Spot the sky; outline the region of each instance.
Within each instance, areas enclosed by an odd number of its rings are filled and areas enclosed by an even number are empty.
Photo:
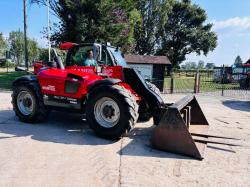
[[[218,67],[224,64],[228,65],[232,65],[237,55],[240,55],[244,62],[250,58],[250,11],[249,13],[250,5],[250,0],[193,0],[193,2],[199,5],[206,10],[208,17],[208,22],[214,24],[213,30],[218,34],[218,47],[214,51],[209,53],[207,57],[203,56],[198,56],[194,54],[187,56],[187,61],[193,61],[197,62],[202,59],[205,63],[210,62],[215,63]],[[23,0],[0,0],[0,31],[7,37],[9,32],[20,29],[23,30]],[[36,40],[40,46],[44,47],[46,46],[46,42],[41,32],[47,25],[47,13],[45,7],[34,5],[27,5],[28,32],[28,36]],[[51,20],[57,20],[53,16]]]
[[[1,32],[7,37],[9,33],[9,32],[21,29],[23,32],[23,0],[0,0],[0,32]],[[39,44],[42,47],[46,47],[47,43],[46,39],[43,38],[43,34],[41,33],[43,30],[47,25],[47,8],[40,6],[32,4],[28,4],[29,0],[27,0],[27,31],[28,37],[35,39]],[[51,20],[56,20],[53,16]]]
[[[212,22],[214,24],[213,31],[217,32],[218,38],[218,45],[216,49],[208,54],[207,57],[203,56],[197,56],[194,54],[188,56],[186,61],[193,61],[198,62],[200,59],[206,62],[210,62],[214,63],[218,66],[224,65],[232,65],[236,57],[240,55],[243,61],[246,62],[250,57],[250,11],[249,13],[250,5],[250,0],[193,0],[193,2],[199,5],[206,10],[208,17],[208,22]]]

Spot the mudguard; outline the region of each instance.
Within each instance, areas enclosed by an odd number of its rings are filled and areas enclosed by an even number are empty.
[[[13,81],[12,86],[16,86],[18,84],[22,82],[38,82],[38,80],[36,76],[34,75],[24,75],[26,76],[22,76],[18,78]]]
[[[117,79],[113,79],[109,78],[107,79],[99,80],[89,86],[88,86],[87,90],[88,88],[88,93],[92,91],[94,89],[99,86],[108,85],[114,85],[121,82],[121,80]]]

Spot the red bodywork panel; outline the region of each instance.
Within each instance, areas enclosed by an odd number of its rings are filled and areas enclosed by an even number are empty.
[[[92,66],[85,66],[87,67],[79,66],[66,66],[65,69],[70,70],[75,70],[83,73],[87,73],[96,74],[95,71],[96,73],[96,67]]]
[[[243,64],[243,67],[250,68],[250,64]]]
[[[83,73],[79,71],[69,70],[62,70],[55,68],[49,68],[51,69],[44,70],[38,73],[38,80],[43,94],[54,95],[79,99],[86,95],[87,93],[87,87],[95,82],[99,80],[102,80],[103,78],[97,75],[90,73]],[[74,82],[79,82],[81,85],[77,92],[75,94],[71,94],[65,93],[65,84],[66,80],[68,80]],[[73,78],[68,77],[68,74],[73,74],[79,76],[83,78],[83,81],[77,80]]]
[[[103,74],[110,78],[113,78],[123,80],[122,66],[101,66],[102,69],[101,72]],[[96,67],[90,66],[67,66],[66,69],[68,69],[77,70],[81,72],[92,73],[96,74],[97,70],[96,71]]]
[[[123,80],[122,66],[101,66],[102,69],[101,72],[103,74],[110,78],[113,78]],[[96,74],[97,70],[96,71],[96,67],[92,66],[66,66],[65,69],[72,70],[76,70],[81,72],[88,73]],[[37,74],[41,68],[46,67],[48,66],[44,65],[42,61],[37,61],[34,65],[34,74]]]
[[[135,96],[137,101],[140,101],[141,99],[133,90],[129,85],[124,82],[123,73],[123,66],[99,66],[101,69],[101,74],[99,75],[96,73],[97,71],[96,67],[92,66],[66,66],[64,70],[59,69],[55,68],[51,68],[46,65],[41,61],[37,61],[34,65],[34,72],[38,77],[39,83],[41,87],[43,94],[59,96],[72,98],[76,99],[80,99],[84,97],[87,93],[87,87],[99,80],[106,78],[112,78],[122,80],[118,84],[122,86],[131,92]],[[79,82],[81,85],[77,93],[71,94],[65,93],[65,84],[66,80],[74,82]],[[83,78],[83,81],[81,81],[68,77],[68,74],[73,74]],[[48,69],[40,71],[42,67],[47,67]]]
[[[121,66],[104,66],[102,70],[102,73],[105,74],[110,78],[114,78],[122,80],[124,80],[123,75],[123,70],[122,72],[123,67]]]
[[[61,43],[59,46],[60,49],[63,50],[68,50],[77,45],[78,45],[78,44],[70,42],[64,42],[66,43]]]
[[[44,70],[40,71],[37,76],[43,94],[50,95],[66,97],[77,99],[81,99],[85,97],[88,92],[87,88],[94,83],[99,80],[103,80],[103,77],[96,75],[96,73],[93,73],[95,67],[85,67],[80,70],[72,69],[68,68],[64,70],[59,69],[55,68],[51,68]],[[81,84],[77,92],[73,94],[66,93],[65,90],[65,85],[66,81],[70,81],[73,83],[77,83]],[[121,86],[122,86],[128,90],[135,96],[138,103],[141,99],[133,90],[129,85],[123,82],[122,82],[117,83]],[[78,80],[67,76],[70,74],[76,75],[82,78],[84,80]]]
[[[34,64],[34,74],[36,75],[39,71],[41,68],[45,67],[45,66],[42,61],[36,61]]]

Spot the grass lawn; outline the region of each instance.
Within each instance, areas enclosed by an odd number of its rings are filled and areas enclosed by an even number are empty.
[[[240,87],[239,83],[235,83],[223,84],[216,83],[212,81],[212,78],[205,77],[201,77],[200,90],[200,92],[213,92],[218,91],[222,89],[222,85],[224,88],[225,89],[240,89]],[[193,91],[194,89],[195,80],[194,77],[175,77],[174,80],[174,89],[177,91],[186,90]],[[171,81],[171,80],[168,76],[164,81],[164,88],[166,89],[170,89]]]
[[[0,90],[10,90],[11,88],[12,82],[17,78],[21,76],[27,74],[24,72],[8,72],[10,73],[4,72],[0,72]]]
[[[230,89],[240,89],[240,87],[239,83],[232,83],[222,84],[216,83],[212,81],[212,78],[208,79],[208,78],[204,79],[201,79],[201,84],[200,91],[203,92],[211,92],[221,90],[223,87],[225,90]]]
[[[195,80],[193,77],[175,77],[174,80],[174,89],[177,90],[194,90],[194,86]],[[169,77],[165,78],[164,83],[164,88],[169,89],[171,84],[171,78],[167,78]]]

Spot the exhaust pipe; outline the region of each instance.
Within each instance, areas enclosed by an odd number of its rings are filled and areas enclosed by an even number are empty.
[[[221,142],[211,141],[208,140],[209,137],[215,138],[234,139],[225,137],[208,135],[209,124],[197,101],[196,97],[191,95],[185,97],[179,101],[167,107],[162,115],[158,126],[154,130],[151,140],[153,147],[157,149],[169,152],[185,155],[201,160],[204,158],[204,153],[207,143],[213,143],[217,144],[230,145],[234,146],[233,144],[229,144]]]

